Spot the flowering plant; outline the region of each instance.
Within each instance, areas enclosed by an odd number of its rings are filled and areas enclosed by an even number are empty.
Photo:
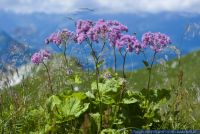
[[[142,123],[141,118],[146,119],[148,122],[143,123],[143,128],[149,128],[155,120],[159,120],[160,118],[156,116],[158,108],[154,106],[155,102],[149,100],[151,96],[147,95],[150,91],[143,93],[138,93],[127,90],[126,86],[128,82],[125,78],[125,66],[127,54],[134,53],[138,55],[142,52],[144,52],[147,47],[154,51],[153,59],[150,65],[147,61],[143,63],[147,66],[149,71],[148,90],[150,86],[152,68],[156,57],[156,54],[160,52],[171,43],[169,36],[161,33],[154,33],[150,32],[144,33],[140,41],[135,35],[128,34],[128,27],[117,21],[108,21],[101,19],[95,22],[88,20],[78,20],[75,25],[76,29],[74,33],[66,29],[51,34],[45,41],[46,44],[52,43],[60,48],[64,47],[63,52],[67,67],[65,69],[66,79],[72,90],[66,94],[56,95],[52,95],[47,101],[48,111],[55,122],[55,123],[60,124],[71,121],[81,117],[81,114],[88,113],[88,109],[90,109],[90,119],[95,122],[92,126],[97,125],[95,133],[106,132],[110,129],[106,129],[105,124],[112,128],[121,128],[121,124],[126,125],[126,122],[130,122],[134,124],[128,117],[130,113],[125,108],[134,105],[138,108],[141,113],[143,109],[145,114],[138,118]],[[94,62],[95,70],[95,81],[92,81],[91,88],[85,93],[79,91],[79,87],[75,86],[82,83],[79,76],[71,69],[74,67],[69,67],[68,61],[66,53],[67,45],[70,41],[74,43],[73,45],[77,44],[82,45],[88,45]],[[113,50],[114,64],[114,73],[112,71],[101,73],[100,67],[104,64],[104,60],[101,56],[106,46],[107,47]],[[46,69],[48,75],[50,88],[53,93],[50,75],[47,65],[44,62],[45,59],[50,59],[51,56],[49,52],[45,50],[41,50],[33,55],[31,59],[33,63],[37,65],[43,63]],[[123,59],[123,63],[122,70],[124,78],[120,78],[116,73],[116,57],[117,53],[121,55]],[[94,45],[99,44],[100,50],[95,49]],[[159,101],[155,103],[159,103],[164,98],[157,96]],[[112,117],[110,118],[106,117],[106,113]],[[138,117],[139,113],[137,113],[134,118]],[[75,90],[75,93],[71,92]],[[106,107],[110,106],[110,108]]]

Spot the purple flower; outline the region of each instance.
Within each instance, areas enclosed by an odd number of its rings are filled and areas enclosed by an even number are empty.
[[[149,47],[156,52],[159,52],[163,50],[167,45],[171,44],[171,42],[170,37],[166,35],[159,32],[155,33],[148,32],[144,34],[143,33],[142,40],[143,47],[151,46]]]
[[[108,37],[109,41],[112,46],[116,46],[117,44],[117,40],[119,40],[120,39],[122,35],[120,31],[115,29],[110,29],[110,31],[108,35]]]
[[[85,34],[81,33],[80,34],[76,36],[75,41],[79,44],[80,44],[87,38]]]
[[[109,41],[112,46],[120,47],[121,45],[120,46],[119,41],[116,40],[119,40],[121,38],[122,34],[122,32],[128,32],[128,28],[124,25],[117,21],[108,21],[109,30],[108,37]]]
[[[31,60],[34,64],[38,64],[37,65],[43,61],[43,57],[42,57],[41,53],[37,52],[39,53],[34,53],[31,58]]]
[[[99,39],[106,39],[108,34],[109,29],[108,25],[106,21],[102,19],[100,19],[100,21],[99,19],[91,29],[90,27],[90,29],[87,33],[87,35],[89,38],[90,39],[93,41],[98,42]]]
[[[76,24],[76,34],[74,40],[79,44],[80,44],[87,39],[87,34],[89,30],[93,27],[93,22],[88,20],[78,20]]]
[[[77,34],[84,33],[86,34],[93,25],[93,22],[89,20],[78,20],[76,24],[76,32]]]
[[[141,43],[137,40],[135,36],[127,35],[122,35],[120,39],[116,41],[116,45],[118,49],[124,48],[129,52],[133,52],[134,49],[137,54],[138,54],[142,48]]]
[[[45,50],[40,50],[41,56],[42,54],[43,59],[50,59],[51,57],[51,55],[49,51]]]
[[[123,32],[127,32],[128,30],[128,28],[120,23],[121,22],[115,21],[106,21],[103,19],[101,19],[95,22],[95,23],[91,21],[87,20],[81,20],[77,21],[76,26],[76,34],[74,40],[79,44],[80,44],[87,39],[91,39],[90,40],[98,43],[100,38],[104,40],[108,39],[111,45],[114,46],[115,46],[117,42],[116,41],[120,39],[122,31]]]
[[[31,60],[34,64],[38,65],[44,61],[46,59],[50,59],[51,57],[51,55],[49,51],[45,50],[40,50],[40,51],[33,54],[31,58]]]
[[[53,43],[54,43],[59,46],[60,45],[66,43],[72,36],[73,38],[73,33],[66,29],[64,29],[56,33],[52,33],[45,41],[46,44]]]
[[[119,31],[124,32],[122,31],[128,32],[128,28],[124,25],[117,21],[108,21],[108,25],[113,29],[115,29]]]

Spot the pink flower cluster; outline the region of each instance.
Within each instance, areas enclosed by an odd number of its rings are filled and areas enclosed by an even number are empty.
[[[102,19],[101,19],[93,23],[92,21],[86,20],[79,20],[76,25],[76,32],[75,41],[79,44],[80,44],[87,39],[89,39],[92,41],[98,42],[100,38],[101,39],[105,39],[104,40],[108,39],[112,45],[115,45],[117,38],[118,40],[121,36],[121,32],[126,31],[127,33],[128,29],[128,28],[117,21],[106,21]]]
[[[124,49],[129,52],[133,52],[133,51],[138,54],[143,49],[147,47],[149,47],[155,51],[155,52],[159,52],[169,44],[171,43],[170,38],[166,35],[158,32],[156,33],[146,32],[148,33],[143,34],[142,39],[141,41],[137,40],[137,38],[133,35],[123,34],[127,32],[128,32],[128,28],[124,25],[117,21],[106,21],[102,19],[99,20],[95,22],[88,20],[78,20],[76,23],[76,29],[75,34],[66,29],[63,30],[56,33],[52,33],[46,40],[46,44],[53,43],[57,44],[58,46],[61,44],[65,44],[68,39],[72,39],[78,44],[80,44],[87,40],[89,41],[98,43],[100,41],[98,40],[108,41],[110,45],[119,49]]]
[[[159,52],[163,50],[167,45],[171,44],[171,42],[170,37],[166,35],[159,32],[154,33],[148,32],[144,34],[143,33],[142,39],[142,43],[145,47],[150,46],[150,48],[156,52]]]
[[[72,36],[73,38],[73,33],[67,29],[63,29],[63,30],[53,33],[48,37],[45,41],[46,44],[53,43],[54,43],[59,46],[60,45],[67,42]]]
[[[90,28],[90,30],[88,32],[88,37],[93,41],[94,41],[98,42],[99,38],[104,39],[108,38],[107,37],[108,31],[109,33],[109,28],[107,22],[105,20],[101,19],[102,20],[98,20],[92,28]]]
[[[157,32],[159,33],[154,33],[148,32],[144,34],[143,34],[141,42],[137,40],[135,36],[127,35],[123,34],[123,32],[128,32],[128,28],[124,25],[117,21],[106,21],[102,19],[100,19],[94,23],[94,22],[87,20],[81,20],[77,21],[76,27],[76,31],[75,40],[78,44],[80,44],[87,39],[91,40],[92,41],[97,42],[101,39],[108,40],[111,46],[113,46],[119,49],[124,48],[128,51],[131,52],[135,51],[137,54],[141,51],[140,50],[145,48],[148,46],[155,51],[158,52],[160,51],[169,44],[171,43],[170,39],[167,35]]]
[[[133,52],[134,48],[136,50],[134,51],[138,54],[140,51],[140,50],[142,47],[140,43],[136,38],[135,36],[127,35],[122,35],[120,39],[118,40],[117,40],[116,44],[117,48],[121,49],[121,48],[125,47],[128,52]]]
[[[122,32],[128,32],[128,28],[117,21],[108,21],[108,24],[110,28],[108,36],[109,41],[112,46],[116,46],[117,44],[117,40],[121,40],[120,39],[122,36]]]
[[[50,59],[51,57],[51,55],[49,51],[45,50],[40,50],[40,51],[33,54],[31,58],[31,61],[35,64],[37,65],[41,63],[46,59]]]
[[[75,41],[79,44],[80,44],[87,39],[88,32],[93,26],[93,22],[88,20],[79,20],[78,22],[77,20],[76,26],[76,30]]]

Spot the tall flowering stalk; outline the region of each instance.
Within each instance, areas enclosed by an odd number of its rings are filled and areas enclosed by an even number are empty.
[[[121,38],[122,34],[122,32],[128,32],[128,28],[124,25],[117,21],[109,21],[107,22],[109,27],[108,38],[111,46],[113,50],[114,62],[114,70],[116,74],[117,61],[116,54],[116,44],[117,40],[119,40]]]
[[[108,25],[106,21],[102,19],[101,19],[96,22],[95,23],[91,21],[87,20],[81,20],[77,21],[76,26],[76,31],[75,40],[78,44],[82,44],[85,40],[88,45],[89,45],[91,52],[91,54],[93,58],[95,64],[96,76],[97,89],[98,89],[99,77],[100,59],[104,50],[106,44],[106,40],[108,36],[108,33],[109,29]],[[94,46],[93,48],[94,43],[98,43],[101,42],[102,44],[102,46],[99,53],[96,51],[95,52]]]
[[[88,45],[89,45],[91,52],[91,54],[93,58],[95,66],[96,82],[96,84],[98,92],[99,100],[101,100],[101,95],[100,96],[99,89],[99,79],[101,62],[100,59],[105,47],[106,43],[106,41],[108,29],[107,23],[103,20],[102,19],[94,23],[92,21],[86,20],[81,20],[77,21],[76,26],[76,32],[75,41],[79,44],[83,43],[85,40]],[[102,42],[102,46],[99,53],[93,48],[93,44],[95,43],[99,43],[100,41]],[[102,123],[103,119],[102,118],[103,114],[102,107],[102,102],[100,101],[99,107],[100,113],[100,128],[102,128]]]
[[[67,46],[70,40],[73,39],[73,33],[67,29],[63,29],[63,30],[53,33],[47,38],[46,37],[45,43],[47,44],[52,43],[56,44],[56,46],[60,48],[61,47],[63,46],[64,47],[63,54],[65,61],[67,66],[69,66],[69,62],[68,62],[66,54]]]
[[[152,72],[152,68],[156,58],[157,53],[161,52],[166,46],[167,48],[167,45],[171,44],[171,42],[170,37],[166,35],[159,32],[154,33],[148,32],[146,33],[144,33],[142,37],[142,43],[145,47],[149,46],[154,52],[152,60],[149,68],[148,69],[149,73],[147,87],[148,91],[150,89],[151,77]]]
[[[122,70],[124,79],[126,77],[125,74],[125,69],[126,59],[128,52],[133,52],[134,50],[136,54],[140,54],[139,53],[142,48],[142,47],[141,43],[137,40],[135,36],[127,35],[122,35],[120,39],[118,41],[117,39],[116,45],[119,50],[120,53],[123,59]]]
[[[51,58],[51,55],[49,51],[45,50],[40,50],[40,51],[33,54],[31,58],[32,63],[34,63],[36,65],[43,64],[46,70],[48,78],[48,81],[49,87],[52,93],[53,93],[53,90],[52,83],[49,70],[45,62],[45,60],[47,60]]]
[[[95,22],[88,20],[78,20],[76,23],[76,30],[74,34],[66,29],[60,31],[56,33],[52,33],[46,40],[46,44],[53,43],[60,48],[60,47],[64,47],[63,55],[64,55],[67,66],[68,66],[68,62],[66,54],[67,45],[69,41],[73,39],[76,44],[81,44],[86,43],[89,47],[94,63],[95,71],[96,82],[97,94],[98,101],[101,101],[98,103],[100,115],[100,130],[102,130],[103,114],[103,97],[100,91],[100,79],[99,81],[100,73],[100,68],[103,62],[102,57],[103,52],[107,44],[109,44],[113,50],[114,62],[114,70],[116,73],[117,63],[117,51],[122,57],[123,61],[122,68],[123,76],[125,79],[125,68],[127,55],[130,53],[134,53],[139,54],[145,50],[142,50],[148,46],[154,51],[153,59],[148,67],[149,72],[147,88],[149,91],[151,80],[152,68],[154,64],[156,57],[157,53],[163,50],[167,45],[171,43],[169,38],[167,35],[159,33],[150,33],[150,32],[143,34],[142,41],[138,41],[135,35],[130,35],[124,32],[128,32],[128,28],[117,21],[106,21],[101,19]],[[50,74],[48,68],[43,60],[44,56],[41,51],[33,56],[33,63],[37,64],[42,63],[45,67],[47,71],[49,79],[49,83],[51,83]],[[117,107],[115,113],[113,121],[115,121],[120,103],[117,103]],[[100,45],[100,49],[96,50],[94,45]],[[71,74],[73,70],[67,70],[67,74]],[[106,75],[106,78],[110,78],[110,75]],[[123,93],[125,90],[125,85],[123,88]],[[52,90],[52,86],[51,87]]]

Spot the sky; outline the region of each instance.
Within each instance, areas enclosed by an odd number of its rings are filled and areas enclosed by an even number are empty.
[[[52,13],[72,13],[77,11],[78,9],[83,8],[88,8],[93,9],[98,13],[109,13],[113,14],[120,13],[138,13],[136,14],[145,13],[151,13],[168,12],[172,12],[191,13],[200,14],[200,0],[0,0],[0,10],[13,12],[17,13],[28,14],[38,12],[51,14]]]

